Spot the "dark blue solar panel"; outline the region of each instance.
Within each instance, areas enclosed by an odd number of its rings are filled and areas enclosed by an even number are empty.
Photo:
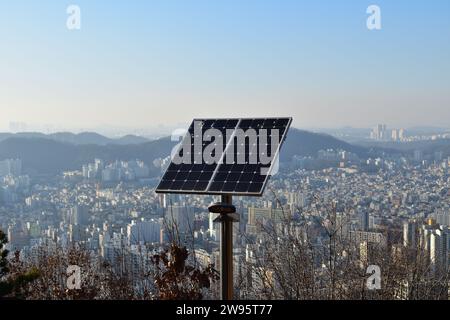
[[[189,159],[188,163],[177,164],[172,161],[156,190],[157,193],[227,194],[250,195],[262,195],[265,186],[270,176],[266,173],[271,167],[273,161],[266,163],[262,163],[262,156],[278,156],[280,146],[284,139],[291,123],[292,118],[267,118],[263,119],[196,119],[190,126],[185,138],[190,136],[191,139],[188,150],[179,149],[178,156]],[[212,145],[220,147],[220,141],[216,141],[213,135],[206,133],[210,129],[216,129],[220,131],[219,139],[223,141],[219,154],[206,152]],[[207,153],[212,156],[221,156],[219,162],[209,163],[201,156]],[[272,143],[276,138],[272,130],[278,130],[278,141],[276,141],[276,149],[272,149]],[[252,138],[245,136],[236,136],[242,133],[252,133],[252,129],[257,134]],[[195,144],[200,138],[204,139],[199,148],[195,149]],[[264,143],[263,130],[267,130],[267,139]],[[196,159],[196,154],[201,157]]]

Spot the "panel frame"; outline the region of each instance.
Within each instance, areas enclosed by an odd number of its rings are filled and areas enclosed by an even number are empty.
[[[271,175],[266,175],[263,183],[260,192],[240,192],[232,191],[228,192],[218,191],[208,191],[212,184],[215,176],[218,174],[218,168],[224,163],[218,163],[216,167],[205,191],[187,190],[170,190],[158,189],[164,177],[168,173],[172,160],[162,176],[160,181],[155,189],[155,193],[160,194],[173,194],[186,195],[190,194],[197,195],[207,195],[218,196],[222,195],[245,196],[260,197],[263,195]],[[284,143],[293,120],[293,117],[259,117],[255,118],[206,118],[202,119],[194,118],[188,128],[196,121],[222,121],[220,120],[229,121],[238,121],[234,131],[239,128],[241,121],[246,120],[265,120],[269,119],[284,120],[288,120],[285,130],[281,138],[276,151],[276,157],[280,156],[281,147]],[[235,135],[234,133],[233,136],[227,144],[224,150],[224,156],[229,146],[230,141],[234,139]],[[268,172],[272,172],[275,161],[272,161]],[[178,154],[181,151],[182,145],[177,150]],[[189,134],[189,129],[183,139]],[[257,183],[261,185],[261,182]]]

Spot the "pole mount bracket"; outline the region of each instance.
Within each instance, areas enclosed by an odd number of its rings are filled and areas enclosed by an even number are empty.
[[[220,202],[212,204],[208,208],[209,212],[223,215],[232,214],[236,213],[236,208],[234,205]]]

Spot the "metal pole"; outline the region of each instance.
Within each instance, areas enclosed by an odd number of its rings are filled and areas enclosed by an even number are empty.
[[[221,284],[221,296],[222,300],[233,300],[233,218],[226,213],[222,213],[221,216]],[[232,205],[232,195],[222,195],[222,204]]]

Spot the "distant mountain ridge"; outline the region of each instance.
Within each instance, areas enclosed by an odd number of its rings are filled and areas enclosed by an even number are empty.
[[[290,129],[289,133],[283,146],[282,145],[281,159],[285,161],[291,159],[294,155],[307,156],[316,156],[318,151],[328,149],[332,149],[336,150],[339,149],[354,153],[360,156],[366,156],[368,153],[368,149],[361,146],[356,146],[338,139],[330,135],[321,133],[315,133],[303,130],[292,128],[294,129]]]
[[[116,145],[139,144],[151,141],[144,137],[133,135],[128,135],[118,138],[109,138],[100,134],[93,132],[84,132],[76,134],[69,132],[61,132],[49,134],[45,134],[36,132],[25,132],[23,133],[0,133],[0,142],[10,138],[31,138],[48,139],[53,140],[59,142],[68,143],[76,145],[87,145],[91,144],[96,145],[107,145],[111,144]]]
[[[97,145],[93,144],[74,144],[61,142],[46,138],[23,138],[13,137],[0,142],[0,160],[11,158],[15,158],[22,159],[24,172],[34,174],[57,174],[69,170],[77,170],[81,169],[82,165],[94,161],[95,158],[100,158],[106,161],[122,160],[141,159],[150,165],[156,158],[169,156],[171,149],[171,143],[169,138],[162,139],[141,144],[128,144],[124,145],[118,144]]]
[[[82,165],[92,161],[98,157],[107,161],[140,159],[155,169],[153,175],[159,174],[152,164],[155,159],[169,156],[174,144],[169,137],[153,141],[147,141],[143,143],[131,143],[137,141],[134,136],[127,136],[122,138],[120,143],[106,143],[111,140],[105,140],[103,136],[95,134],[77,135],[77,143],[73,143],[73,134],[60,134],[57,138],[45,135],[41,136],[26,136],[16,135],[12,137],[0,139],[0,160],[10,158],[22,158],[24,169],[31,173],[55,174],[65,170],[73,170],[80,169]],[[366,148],[349,144],[328,135],[313,133],[292,128],[289,133],[281,152],[281,161],[289,161],[294,155],[307,156],[316,156],[318,151],[324,149],[341,149],[363,156],[368,152]]]

